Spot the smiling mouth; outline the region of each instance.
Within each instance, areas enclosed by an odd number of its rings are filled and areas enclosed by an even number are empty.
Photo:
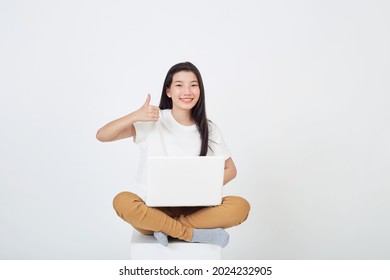
[[[180,98],[180,102],[181,101],[185,103],[189,103],[192,102],[193,98]]]

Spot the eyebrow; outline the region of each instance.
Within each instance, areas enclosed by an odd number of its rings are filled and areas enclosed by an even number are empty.
[[[184,81],[179,80],[177,81],[173,81],[173,83],[184,83]],[[190,83],[198,83],[198,81],[196,80],[192,80],[194,81],[190,81]]]

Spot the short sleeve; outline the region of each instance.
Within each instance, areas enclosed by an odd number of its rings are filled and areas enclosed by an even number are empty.
[[[136,135],[133,138],[134,143],[139,144],[145,141],[153,131],[155,127],[156,123],[154,122],[135,122],[134,125],[136,131]]]
[[[209,122],[209,146],[208,155],[217,156],[222,156],[226,160],[231,157],[231,153],[224,140],[221,132],[217,125],[211,122]]]

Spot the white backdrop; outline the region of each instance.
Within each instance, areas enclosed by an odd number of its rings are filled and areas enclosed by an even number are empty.
[[[388,1],[290,1],[286,0],[272,1],[156,1],[85,1],[11,1],[1,0],[0,5],[0,229],[0,259],[128,259],[131,227],[117,217],[111,205],[113,196],[132,184],[138,161],[138,148],[129,140],[101,144],[95,138],[96,130],[107,122],[131,112],[143,104],[147,93],[152,93],[152,102],[157,105],[165,73],[175,63],[189,60],[199,68],[204,78],[208,115],[222,129],[238,169],[238,178],[227,186],[226,193],[245,196],[251,203],[252,209],[248,220],[240,226],[229,230],[231,241],[223,251],[224,259],[390,259],[390,189],[389,165],[390,151],[390,5]]]

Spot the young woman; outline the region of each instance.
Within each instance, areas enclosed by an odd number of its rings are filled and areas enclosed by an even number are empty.
[[[205,107],[205,98],[203,82],[199,71],[190,61],[174,65],[168,72],[163,85],[162,93],[159,107],[150,105],[151,98],[148,93],[146,101],[138,110],[105,125],[97,133],[97,139],[104,142],[133,137],[134,142],[139,145],[141,151],[139,168],[137,174],[135,192],[122,192],[114,198],[113,206],[119,216],[143,234],[153,234],[162,245],[168,246],[168,236],[191,242],[200,242],[216,244],[222,247],[226,246],[229,240],[229,235],[224,229],[241,224],[247,217],[251,206],[245,199],[235,196],[224,197],[221,205],[209,207],[148,207],[144,201],[146,191],[145,164],[148,156],[221,156],[225,157],[224,185],[236,177],[236,168],[228,149],[217,126],[207,119]],[[195,175],[197,174],[189,174],[189,180]]]

